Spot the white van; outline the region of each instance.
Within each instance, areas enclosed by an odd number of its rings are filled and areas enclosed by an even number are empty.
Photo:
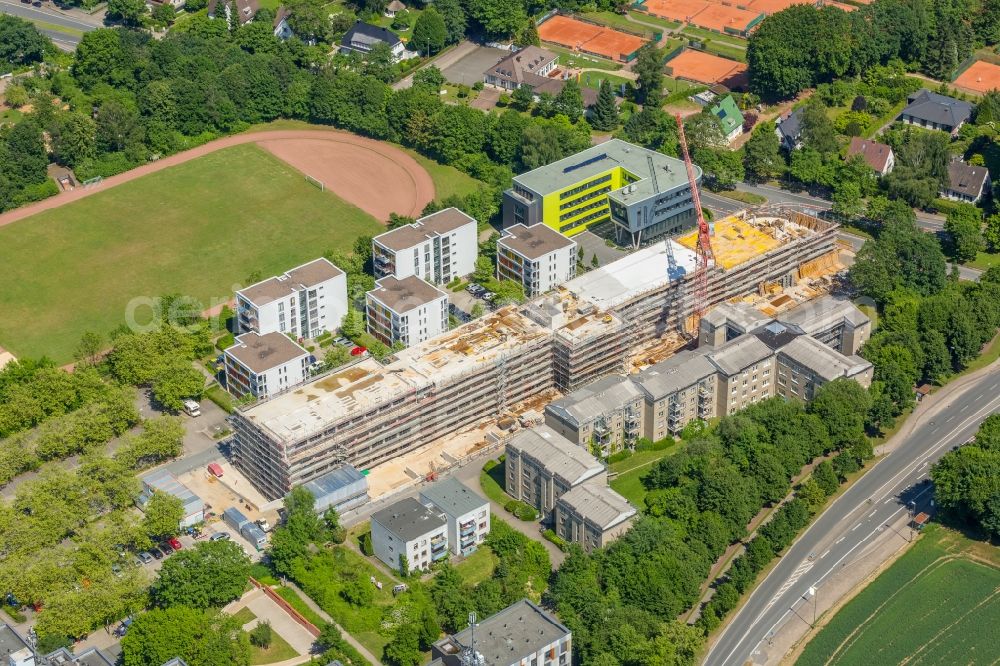
[[[184,412],[188,415],[192,417],[197,417],[201,415],[200,406],[197,402],[189,399],[183,400],[183,406]]]

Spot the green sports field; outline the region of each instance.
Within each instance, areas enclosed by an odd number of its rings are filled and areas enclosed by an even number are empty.
[[[177,293],[196,297],[207,307],[231,297],[234,285],[241,285],[253,271],[268,276],[322,255],[328,249],[349,249],[358,235],[378,233],[384,227],[362,210],[308,184],[299,172],[253,144],[224,149],[0,228],[0,345],[20,357],[48,356],[59,362],[69,362],[83,332],[90,330],[106,334],[123,322],[131,299]]]
[[[800,666],[828,664],[870,666],[909,664],[995,664],[1000,657],[1000,569],[994,566],[997,556],[992,546],[968,540],[954,532],[932,525],[916,545],[838,612],[824,629],[809,643],[796,663]]]

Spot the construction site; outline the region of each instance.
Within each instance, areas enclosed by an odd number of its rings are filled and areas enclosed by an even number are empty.
[[[396,354],[384,365],[370,358],[336,370],[281,395],[239,410],[232,418],[235,434],[234,463],[268,499],[274,499],[346,462],[367,471],[372,499],[428,477],[534,420],[547,403],[561,395],[609,374],[635,372],[695,343],[699,315],[721,302],[747,301],[778,312],[830,290],[833,274],[841,269],[834,224],[797,212],[763,210],[743,213],[715,222],[710,238],[715,262],[700,270],[695,234],[661,241],[567,282],[551,293],[520,306],[508,306]]]

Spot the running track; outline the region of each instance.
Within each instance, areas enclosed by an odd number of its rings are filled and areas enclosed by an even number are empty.
[[[184,152],[175,154],[105,179],[101,185],[92,189],[77,188],[35,203],[0,214],[0,227],[48,210],[63,206],[122,184],[228,147],[250,143],[273,143],[289,140],[303,146],[305,141],[319,141],[343,145],[348,148],[349,162],[326,164],[327,174],[309,173],[324,180],[331,191],[372,214],[381,222],[389,217],[381,210],[388,205],[390,210],[411,215],[418,214],[435,195],[434,184],[426,170],[404,151],[390,144],[332,129],[315,129],[310,130],[278,130],[254,132],[221,138]],[[350,192],[341,191],[330,176],[338,172],[350,174],[367,173],[386,177],[369,179],[370,193],[354,189]],[[283,150],[280,158],[297,168],[296,156],[309,163],[311,155],[304,151],[293,151],[299,155],[289,155]],[[384,186],[388,183],[392,183],[391,189]],[[364,154],[358,155],[359,147]]]

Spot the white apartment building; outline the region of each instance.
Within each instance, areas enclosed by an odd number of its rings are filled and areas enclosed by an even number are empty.
[[[433,562],[449,557],[447,519],[443,513],[425,506],[413,498],[405,498],[372,515],[371,524],[371,536],[374,553],[384,564],[397,571],[401,571],[401,556],[406,556],[408,570],[427,570]]]
[[[456,555],[467,555],[475,551],[484,540],[490,529],[490,511],[488,501],[471,490],[453,477],[448,477],[433,484],[421,491],[419,498],[421,503],[444,514],[448,525],[448,541],[451,552]]]
[[[233,396],[240,397],[248,394],[258,398],[266,398],[302,383],[309,377],[310,353],[283,333],[273,332],[260,335],[254,331],[237,336],[235,344],[224,350],[224,360],[227,389]]]
[[[290,270],[282,275],[266,279],[236,292],[238,325],[240,332],[253,332],[263,335],[273,332],[286,333],[298,338],[314,338],[325,331],[332,331],[339,327],[347,311],[347,285],[345,273],[325,258],[320,258]]]
[[[418,344],[448,330],[448,295],[420,278],[412,275],[403,279],[388,276],[376,281],[376,288],[366,293],[367,331],[387,345],[392,345],[398,341],[407,347]]]
[[[379,235],[373,238],[373,266],[376,279],[391,276],[401,280],[413,275],[435,284],[446,284],[456,278],[468,275],[474,271],[478,250],[477,221],[457,208],[452,207],[418,219],[415,223],[402,226]]]
[[[497,278],[501,280],[512,280],[523,285],[526,296],[530,298],[548,291],[575,277],[577,257],[577,243],[542,223],[528,227],[518,223],[505,229],[503,235],[497,242]]]

